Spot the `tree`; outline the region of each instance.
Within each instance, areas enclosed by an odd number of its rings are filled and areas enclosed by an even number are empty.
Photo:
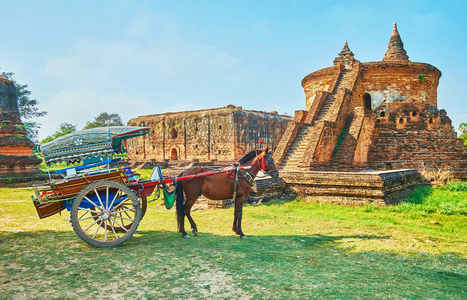
[[[463,134],[467,132],[467,123],[462,123],[459,125],[459,129],[461,132]]]
[[[26,137],[35,143],[38,143],[38,131],[40,128],[40,123],[32,121],[25,121],[35,118],[44,116],[48,113],[45,111],[39,111],[38,106],[39,102],[35,99],[30,99],[31,91],[28,90],[28,85],[22,85],[13,80],[14,73],[10,72],[2,72],[0,76],[6,79],[13,81],[15,85],[16,90],[18,107],[20,116],[23,121],[24,128],[28,132]]]
[[[467,123],[461,123],[459,127],[459,130],[461,133],[462,134],[458,137],[464,141],[464,145],[467,145]]]
[[[118,114],[109,114],[106,112],[102,112],[104,113],[101,113],[95,118],[93,122],[87,122],[86,127],[85,125],[84,129],[88,129],[97,127],[118,126],[122,126],[124,125],[121,118]]]
[[[64,123],[60,124],[58,129],[56,130],[54,134],[48,136],[44,139],[41,142],[41,144],[49,142],[59,137],[73,132],[76,131],[77,124],[74,125],[69,123]]]

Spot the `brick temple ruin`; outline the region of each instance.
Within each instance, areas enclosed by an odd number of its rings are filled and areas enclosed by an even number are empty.
[[[258,141],[262,140],[264,146],[272,149],[276,147],[292,118],[280,115],[276,112],[264,112],[248,110],[231,105],[221,108],[158,114],[142,116],[132,119],[128,122],[128,126],[143,126],[150,127],[151,131],[148,135],[128,140],[128,159],[141,161],[174,162],[184,161],[191,162],[204,162],[218,164],[235,162],[251,150],[259,147]]]
[[[446,169],[456,178],[467,179],[467,149],[452,128],[451,122],[445,110],[437,108],[437,89],[441,73],[437,68],[429,64],[410,61],[398,31],[395,22],[388,46],[382,61],[362,63],[356,60],[347,43],[334,60],[333,66],[310,73],[302,81],[306,99],[306,110],[296,111],[294,118],[269,113],[244,110],[233,105],[216,109],[143,116],[130,120],[129,125],[152,127],[151,135],[129,141],[129,158],[137,160],[213,162],[228,163],[236,161],[249,150],[257,147],[258,140],[262,139],[269,148],[274,150],[274,158],[280,169],[280,176],[287,184],[287,190],[293,190],[303,199],[324,202],[355,204],[374,203],[382,205],[397,202],[401,196],[415,186],[425,182],[418,171]],[[268,186],[284,186],[279,182],[267,182],[263,180],[255,192],[259,195]]]
[[[14,183],[21,181],[29,180],[40,172],[38,166],[42,161],[34,156],[32,150],[34,145],[26,136],[27,133],[20,118],[17,101],[16,87],[13,82],[0,76],[0,168],[0,185]]]
[[[306,110],[296,111],[294,120],[290,123],[275,151],[275,160],[280,165],[281,177],[304,197],[320,201],[353,203],[362,202],[388,203],[397,198],[398,193],[417,183],[419,175],[417,171],[389,171],[395,169],[448,169],[458,178],[467,178],[467,149],[452,128],[451,122],[445,110],[437,108],[437,88],[441,73],[437,68],[429,64],[409,61],[395,23],[387,51],[382,61],[362,63],[355,59],[346,42],[343,49],[334,60],[334,66],[316,71],[306,76],[302,81],[306,97]],[[388,170],[378,172],[361,170]],[[344,171],[349,173],[335,173]]]

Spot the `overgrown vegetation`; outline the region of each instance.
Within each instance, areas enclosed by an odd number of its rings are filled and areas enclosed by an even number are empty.
[[[198,225],[200,236],[184,240],[176,232],[176,222],[173,210],[166,210],[160,201],[150,203],[146,215],[133,238],[123,245],[114,249],[95,249],[82,242],[72,231],[67,212],[44,219],[39,219],[29,197],[31,189],[0,189],[0,253],[2,260],[0,266],[1,298],[74,298],[78,295],[85,298],[191,298],[261,298],[372,299],[376,298],[397,299],[406,298],[467,299],[467,194],[464,183],[453,183],[445,187],[422,187],[407,196],[400,205],[384,207],[372,206],[353,207],[311,203],[299,201],[276,200],[260,206],[245,206],[243,224],[248,240],[241,240],[230,230],[233,220],[233,208],[222,210],[195,210],[191,213]]]
[[[430,182],[434,185],[442,185],[446,184],[452,180],[454,176],[452,170],[449,168],[443,167],[439,167],[435,169],[431,168],[427,168],[423,165],[420,172],[423,178]]]
[[[333,149],[333,155],[337,154],[339,151],[340,147],[342,144],[344,140],[348,133],[348,131],[349,129],[345,126],[342,130],[337,139],[337,141],[335,147]]]
[[[461,133],[459,137],[459,138],[463,140],[464,145],[467,145],[467,123],[461,123],[459,127],[459,130]]]

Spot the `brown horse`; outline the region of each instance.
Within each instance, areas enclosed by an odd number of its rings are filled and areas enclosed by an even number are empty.
[[[209,199],[214,200],[223,200],[232,199],[234,195],[235,177],[235,173],[220,172],[220,173],[212,175],[198,177],[178,182],[176,206],[177,210],[178,229],[184,238],[188,238],[184,225],[185,215],[189,221],[194,235],[198,235],[198,229],[190,214],[191,208],[200,195],[203,195]],[[236,196],[234,200],[235,207],[234,214],[234,220],[232,230],[242,238],[246,238],[242,231],[241,225],[242,215],[242,209],[244,204],[245,198],[249,193],[252,187],[248,180],[252,181],[260,170],[262,170],[270,175],[274,179],[278,177],[278,172],[271,154],[267,150],[254,150],[249,153],[239,160],[240,166],[251,166],[251,168],[247,169],[245,175],[240,171],[238,174],[238,180],[236,190]],[[180,176],[194,175],[212,170],[200,167],[194,167],[183,172]],[[183,192],[185,192],[186,200],[184,204],[183,197]]]

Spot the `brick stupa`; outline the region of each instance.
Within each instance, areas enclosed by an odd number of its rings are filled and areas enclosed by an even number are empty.
[[[289,124],[275,152],[275,159],[280,168],[284,177],[287,172],[304,171],[343,171],[404,169],[431,170],[450,170],[456,178],[467,179],[467,148],[452,130],[451,121],[444,109],[438,109],[437,96],[437,89],[441,73],[435,66],[425,63],[410,61],[395,22],[387,49],[382,61],[370,62],[361,62],[355,59],[346,41],[343,49],[334,60],[334,66],[319,70],[309,74],[302,81],[306,99],[306,110],[297,111],[293,122]]]
[[[25,178],[33,176],[39,172],[38,166],[42,161],[34,156],[32,150],[34,145],[26,136],[27,132],[24,127],[20,117],[17,101],[16,88],[14,82],[0,77],[0,180],[0,184],[4,181],[7,183],[12,182],[16,182],[18,178]]]

